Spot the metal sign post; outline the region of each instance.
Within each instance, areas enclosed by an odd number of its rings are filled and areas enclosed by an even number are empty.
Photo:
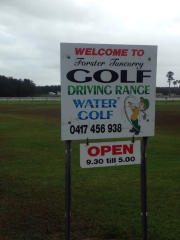
[[[144,137],[142,138],[141,153],[141,210],[142,224],[142,228],[143,240],[147,240],[147,196],[146,179],[146,150],[148,137]]]
[[[66,240],[70,240],[71,176],[71,140],[121,138],[142,137],[141,160],[141,198],[142,218],[143,240],[147,240],[147,207],[146,184],[146,148],[148,136],[154,136],[155,130],[155,98],[157,55],[157,46],[147,45],[127,45],[72,43],[60,43],[61,53],[61,134],[61,139],[66,141],[66,200],[65,207],[66,215],[65,228]],[[85,156],[82,158],[81,167],[100,167],[104,166],[137,164],[139,155],[135,156],[131,143],[106,143],[106,145],[101,144],[97,145],[88,144],[83,147]],[[137,145],[134,142],[133,146]]]
[[[65,240],[70,240],[70,225],[71,207],[71,142],[72,141],[68,140],[66,142],[66,176],[65,193]]]

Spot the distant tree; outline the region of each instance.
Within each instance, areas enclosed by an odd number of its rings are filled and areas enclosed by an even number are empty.
[[[28,79],[24,79],[23,84],[25,96],[33,96],[35,92],[35,84],[33,83],[34,82]]]
[[[178,97],[178,80],[176,80],[177,89],[176,93]]]
[[[61,91],[61,86],[59,85],[53,85],[49,86],[47,85],[45,86],[36,86],[36,87],[35,91],[36,95],[46,95],[50,92],[54,92],[56,95],[58,91]]]
[[[176,92],[175,87],[177,83],[176,79],[174,82],[173,80],[174,88],[174,94],[176,94]]]
[[[0,97],[18,97],[33,96],[35,92],[35,85],[32,80],[27,79],[21,80],[23,79],[15,79],[12,77],[10,77],[0,76]]]
[[[179,92],[180,88],[180,80],[177,80],[178,85],[179,83],[178,95],[180,95],[180,90]]]
[[[169,84],[169,98],[170,96],[170,87],[171,81],[175,80],[173,78],[174,73],[170,71],[169,71],[166,76],[168,79],[168,81],[167,81]]]

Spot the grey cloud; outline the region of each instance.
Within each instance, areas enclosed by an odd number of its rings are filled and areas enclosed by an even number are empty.
[[[0,0],[0,64],[1,74],[18,78],[29,78],[34,81],[37,85],[42,85],[59,84],[60,80],[60,69],[59,65],[60,51],[60,42],[110,43],[117,44],[159,45],[158,46],[157,86],[167,86],[165,75],[170,70],[174,71],[176,76],[180,78],[179,60],[180,52],[179,44],[180,40],[180,34],[175,28],[174,21],[168,22],[159,21],[156,25],[146,26],[143,22],[136,22],[136,18],[128,23],[136,23],[134,28],[126,24],[126,19],[112,19],[108,12],[103,10],[91,1],[85,5],[76,4],[74,0],[53,0],[49,1],[39,0]],[[176,25],[178,22],[178,18],[176,18]],[[112,8],[117,6],[112,4]]]
[[[56,20],[65,22],[82,23],[88,22],[90,21],[94,22],[95,20],[96,22],[99,17],[99,15],[103,15],[97,11],[99,11],[98,7],[91,3],[91,5],[77,5],[74,1],[70,0],[69,1],[65,0],[56,1],[56,0],[47,1],[41,0],[33,0],[29,1],[21,0],[7,0],[5,1],[1,1],[1,11],[6,11],[7,13],[15,15],[21,18],[25,17],[30,16],[36,19],[44,19],[50,21]]]

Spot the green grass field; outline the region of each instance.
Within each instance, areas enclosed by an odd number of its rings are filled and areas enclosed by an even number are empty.
[[[11,102],[5,103],[0,102],[0,224],[0,240],[63,240],[65,229],[65,142],[61,141],[60,114],[60,106],[58,102],[46,103],[30,103],[25,102],[20,104]],[[83,240],[88,239],[99,240],[103,239],[136,240],[142,239],[141,220],[140,171],[140,165],[83,169],[80,168],[79,151],[79,144],[85,141],[72,141],[72,195],[71,218],[71,240]],[[156,135],[148,139],[147,156],[147,192],[148,214],[148,240],[180,240],[180,161],[179,151],[180,137],[180,102],[174,102],[168,103],[158,102],[156,106]],[[107,139],[106,141],[116,141],[122,139]]]

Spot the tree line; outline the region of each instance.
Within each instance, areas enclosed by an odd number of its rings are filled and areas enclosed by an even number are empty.
[[[36,85],[32,80],[26,79],[16,79],[12,77],[8,77],[2,76],[0,74],[0,97],[30,97],[35,96],[46,95],[50,92],[53,92],[57,94],[58,91],[61,91],[61,86],[59,85],[53,85],[47,86],[49,85],[43,86],[36,86]],[[162,94],[167,96],[169,93],[169,88],[167,87],[156,87],[156,93],[162,93]],[[174,83],[174,87],[171,88],[171,94],[173,94],[180,95],[180,82],[178,87]]]
[[[19,79],[19,80],[12,77],[8,77],[2,76],[0,74],[0,97],[22,97],[31,96],[34,94],[35,90],[35,85],[32,80],[27,79],[23,79],[25,80]]]
[[[156,93],[162,93],[164,95],[168,96],[169,95],[169,87],[156,87]],[[176,86],[172,87],[171,88],[171,92],[170,93],[176,95],[180,95],[180,87],[179,86],[175,87]]]
[[[54,86],[36,86],[36,85],[32,80],[28,79],[16,79],[12,77],[8,77],[2,76],[0,74],[0,97],[30,97],[34,96],[45,95],[49,93],[49,92],[53,92],[56,93],[61,90],[61,86],[60,85]]]
[[[37,95],[45,95],[49,93],[49,92],[53,92],[53,93],[57,94],[58,91],[61,91],[61,86],[59,85],[53,85],[49,86],[48,85],[44,86],[36,86],[35,93]]]

